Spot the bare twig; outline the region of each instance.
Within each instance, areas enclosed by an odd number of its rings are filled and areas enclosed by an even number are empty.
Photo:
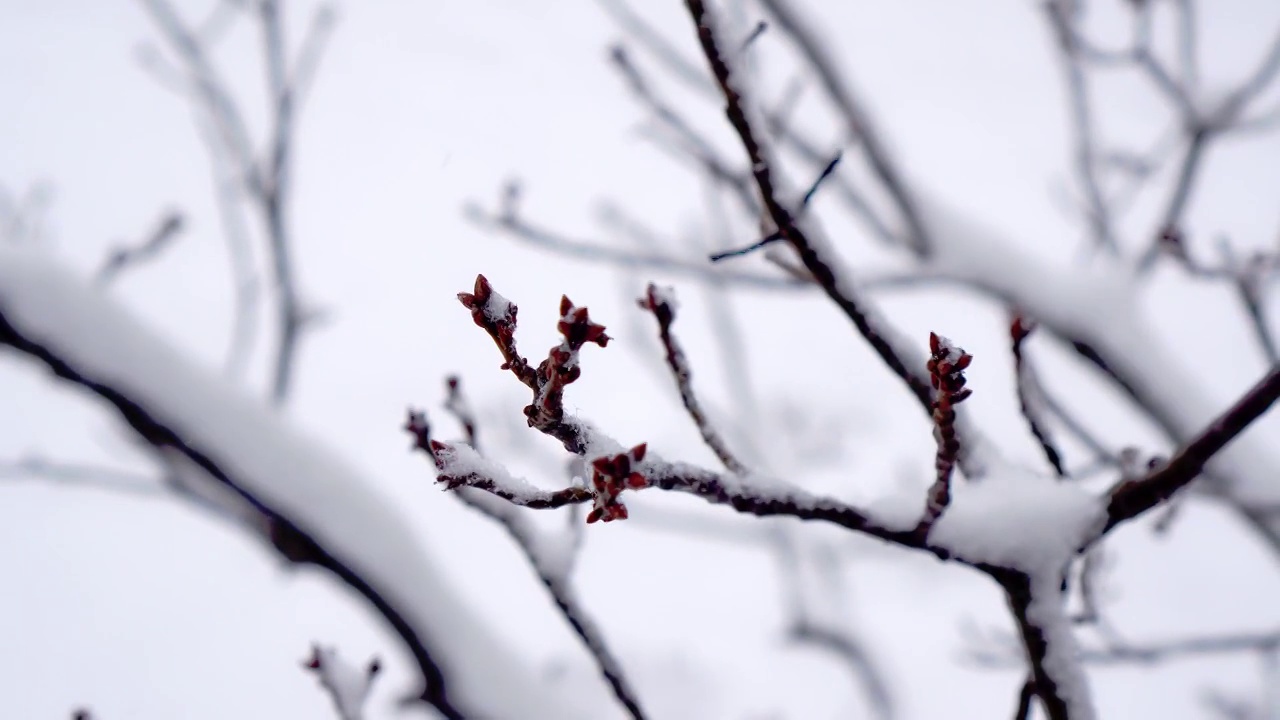
[[[63,462],[53,462],[34,455],[29,455],[16,460],[0,462],[0,479],[40,478],[56,482],[100,488],[113,492],[146,497],[165,497],[168,489],[163,482],[152,476],[95,465]]]
[[[269,397],[274,404],[284,403],[290,391],[297,347],[307,325],[318,315],[304,306],[298,290],[292,255],[291,226],[287,217],[291,187],[290,174],[298,106],[304,90],[311,82],[333,21],[333,12],[326,6],[318,9],[304,43],[295,69],[290,72],[279,0],[261,0],[255,4],[262,38],[272,126],[263,155],[258,157],[242,109],[215,68],[204,45],[209,39],[187,26],[167,0],[142,0],[168,43],[181,60],[185,73],[168,82],[193,92],[203,112],[202,122],[210,126],[210,151],[216,165],[223,163],[229,167],[239,195],[250,200],[264,227],[265,250],[274,284],[276,319],[276,341],[270,364]],[[238,285],[236,323],[228,366],[237,371],[243,360],[242,355],[251,338],[252,320],[247,304],[256,304],[249,253],[243,245],[245,231],[230,190],[221,191],[220,207],[228,235]]]
[[[111,283],[120,273],[139,264],[153,259],[166,249],[182,230],[185,222],[182,214],[172,211],[163,216],[151,234],[141,242],[131,246],[120,246],[112,252],[100,268],[95,279],[98,283],[104,285]]]
[[[743,248],[719,252],[710,255],[710,262],[717,262],[732,257],[745,255],[783,239],[783,234],[779,231],[775,231],[759,241]],[[800,216],[807,208],[811,200],[819,188],[827,178],[831,176],[840,160],[841,156],[838,152],[821,172],[805,193],[794,215]]]
[[[1015,315],[1010,327],[1018,400],[1023,417],[1027,420],[1031,432],[1038,442],[1044,455],[1059,477],[1065,477],[1066,473],[1060,453],[1050,437],[1040,411],[1042,396],[1041,386],[1030,364],[1024,356],[1023,343],[1035,325],[1021,315]]]
[[[478,451],[479,447],[477,434],[478,430],[475,416],[471,406],[461,386],[461,379],[454,374],[446,379],[447,394],[445,409],[452,414],[463,427],[467,443]]]
[[[695,260],[659,253],[633,251],[614,247],[601,243],[579,240],[559,235],[534,225],[515,213],[489,214],[476,205],[469,205],[466,209],[467,218],[484,226],[501,230],[524,242],[563,255],[594,262],[601,262],[627,267],[660,271],[697,279],[713,277],[735,285],[764,290],[796,290],[808,288],[812,284],[783,276],[734,270],[724,266],[712,265],[700,257]]]
[[[667,363],[681,396],[685,409],[696,425],[704,442],[730,472],[743,476],[749,471],[729,449],[726,442],[708,418],[697,399],[692,387],[692,374],[682,348],[670,329],[675,319],[676,305],[670,289],[661,289],[650,283],[644,297],[639,300],[640,307],[652,313],[659,326],[659,334],[665,351]]]
[[[1133,642],[1114,639],[1100,646],[1079,648],[1078,656],[1081,662],[1102,666],[1133,665],[1151,665],[1176,661],[1192,657],[1246,653],[1267,653],[1280,649],[1280,627],[1265,630],[1220,634],[1209,634],[1168,638],[1147,642]],[[997,668],[1016,667],[1025,661],[1014,648],[968,652],[967,659],[985,667]]]
[[[699,0],[687,0],[686,5],[694,22],[701,47],[726,100],[726,113],[748,156],[760,195],[775,227],[793,247],[806,267],[826,293],[842,310],[889,368],[909,386],[919,403],[928,410],[932,404],[932,394],[927,381],[917,372],[910,369],[898,351],[875,325],[860,299],[854,296],[850,288],[843,286],[828,261],[821,256],[805,233],[797,226],[792,213],[778,197],[771,164],[749,119],[742,98],[731,77],[731,71],[720,50],[705,5]]]
[[[813,69],[824,89],[844,118],[850,138],[857,141],[873,171],[893,200],[908,230],[907,244],[917,255],[927,255],[930,241],[928,230],[918,210],[916,201],[869,117],[841,74],[837,65],[824,48],[814,29],[806,26],[799,14],[784,0],[762,0],[762,5],[774,18],[780,30],[791,37],[801,54]]]
[[[1018,703],[1015,709],[1014,720],[1030,720],[1030,715],[1033,701],[1037,695],[1034,677],[1029,676],[1020,687],[1018,699]]]

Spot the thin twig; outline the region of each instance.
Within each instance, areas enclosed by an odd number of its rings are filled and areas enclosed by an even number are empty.
[[[148,237],[141,242],[131,246],[120,246],[112,252],[100,268],[95,281],[101,285],[110,284],[119,274],[140,264],[154,259],[167,248],[182,230],[185,222],[182,213],[171,211],[162,217],[160,221]]]
[[[798,290],[810,287],[810,283],[783,276],[735,270],[728,267],[709,264],[701,258],[695,261],[660,253],[632,251],[597,242],[580,240],[560,235],[532,224],[519,215],[512,213],[490,214],[474,204],[465,208],[466,218],[483,226],[501,230],[521,241],[566,256],[593,262],[600,262],[631,268],[661,271],[696,279],[717,278],[731,284],[761,290]]]
[[[1114,234],[1111,212],[1103,193],[1097,165],[1097,153],[1093,114],[1089,90],[1076,37],[1065,3],[1047,2],[1044,6],[1057,31],[1059,55],[1067,80],[1073,129],[1075,136],[1075,157],[1076,175],[1087,201],[1088,216],[1095,242],[1114,255],[1118,249]]]
[[[644,297],[639,300],[640,307],[652,313],[659,326],[659,335],[665,351],[667,363],[681,396],[686,411],[697,427],[704,442],[730,472],[740,475],[747,475],[748,469],[729,449],[726,442],[713,425],[698,401],[692,386],[692,374],[683,350],[671,330],[675,317],[675,303],[670,290],[663,290],[650,283]]]
[[[930,237],[913,195],[890,155],[878,131],[841,74],[836,63],[823,46],[814,29],[805,25],[799,14],[784,0],[762,0],[762,5],[775,19],[780,30],[790,36],[803,56],[817,75],[820,83],[842,115],[851,138],[857,141],[873,171],[894,202],[908,230],[907,237],[908,246],[918,255],[925,256],[929,251]]]
[[[794,212],[797,217],[801,216],[808,207],[811,200],[826,179],[832,175],[842,155],[838,152],[824,168],[805,193],[799,206]],[[783,234],[779,231],[775,231],[759,241],[743,248],[719,252],[710,255],[709,260],[714,263],[732,257],[742,256],[764,247],[771,243],[783,240]]]
[[[1034,676],[1028,676],[1020,687],[1018,699],[1018,703],[1015,709],[1014,720],[1030,720],[1032,704],[1036,696]]]
[[[1025,357],[1023,347],[1024,341],[1033,329],[1033,324],[1021,315],[1016,315],[1011,323],[1010,330],[1016,382],[1016,389],[1021,411],[1029,426],[1031,432],[1038,442],[1044,455],[1059,477],[1066,476],[1061,454],[1049,436],[1047,427],[1041,417],[1040,406],[1042,400],[1041,386],[1030,364]]]
[[[704,3],[699,0],[687,0],[686,5],[694,22],[701,47],[726,100],[726,113],[748,156],[761,198],[775,227],[793,247],[806,267],[826,293],[842,310],[889,368],[908,385],[923,408],[931,409],[932,393],[928,383],[920,374],[908,368],[899,352],[874,325],[861,300],[853,295],[850,288],[843,287],[832,268],[821,256],[804,232],[797,226],[792,213],[777,196],[772,168],[743,105],[743,100],[731,77],[731,71],[720,50]]]

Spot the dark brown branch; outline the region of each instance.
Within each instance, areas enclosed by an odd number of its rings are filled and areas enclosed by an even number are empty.
[[[674,300],[665,292],[650,283],[644,297],[639,300],[640,307],[650,312],[658,323],[660,339],[664,347],[667,363],[681,396],[685,409],[697,427],[704,442],[730,472],[743,476],[749,471],[729,449],[723,438],[713,425],[698,401],[692,387],[691,370],[681,347],[671,330],[675,317]]]
[[[727,258],[745,255],[762,248],[771,243],[782,240],[783,236],[780,231],[776,231],[761,240],[746,247],[738,249],[725,251],[712,254],[709,258],[711,262],[718,262]],[[802,214],[819,188],[827,178],[831,176],[840,160],[841,154],[837,153],[823,169],[804,195],[799,207],[796,211],[797,215]]]
[[[1068,703],[1061,693],[1061,688],[1045,664],[1049,651],[1049,640],[1046,636],[1044,628],[1037,626],[1030,616],[1031,603],[1036,602],[1052,602],[1057,600],[1033,599],[1033,581],[1024,573],[1009,571],[999,571],[991,573],[1004,589],[1030,664],[1030,684],[1039,698],[1048,720],[1071,720]]]
[[[1044,455],[1059,477],[1065,477],[1066,473],[1060,453],[1049,436],[1047,427],[1040,415],[1038,403],[1042,394],[1038,379],[1024,354],[1023,343],[1032,330],[1034,325],[1021,315],[1016,315],[1011,323],[1010,329],[1012,352],[1014,358],[1016,389],[1021,413],[1028,423],[1031,432],[1038,442]]]
[[[1034,678],[1029,676],[1024,682],[1020,688],[1019,692],[1018,703],[1015,709],[1014,720],[1030,720],[1032,704],[1036,696],[1036,688]]]
[[[882,525],[860,510],[835,499],[822,497],[809,497],[798,493],[788,496],[766,493],[764,488],[747,488],[736,478],[727,478],[707,470],[681,464],[677,465],[657,465],[643,472],[646,486],[694,495],[712,504],[726,505],[741,513],[764,517],[792,517],[803,520],[826,522],[906,547],[926,550],[937,555],[947,556],[946,550],[927,546],[914,531],[897,530]],[[572,487],[554,491],[537,489],[514,492],[494,478],[475,472],[451,474],[449,470],[448,446],[438,443],[434,454],[443,457],[444,466],[439,479],[449,487],[472,487],[484,490],[517,505],[537,509],[550,509],[591,502],[596,498],[588,488]]]
[[[824,89],[842,115],[851,138],[857,141],[873,171],[896,205],[908,230],[908,245],[917,255],[928,255],[930,237],[915,200],[867,113],[847,86],[835,62],[826,51],[813,28],[806,27],[802,19],[786,0],[762,0],[762,5],[774,17],[780,30],[792,38],[801,54],[813,69]]]
[[[796,224],[791,212],[777,196],[772,167],[747,116],[742,97],[734,86],[730,69],[719,48],[705,4],[700,0],[687,0],[686,5],[694,22],[701,47],[726,101],[726,114],[747,153],[761,198],[775,227],[796,251],[802,262],[825,292],[842,310],[889,368],[908,385],[919,403],[927,410],[931,410],[932,393],[928,383],[922,376],[908,368],[898,352],[873,324],[861,301],[851,294],[851,289],[842,287],[830,265],[821,257],[804,233]]]
[[[1280,396],[1280,366],[1276,366],[1238,401],[1238,402],[1212,422],[1200,435],[1182,447],[1170,460],[1141,479],[1123,481],[1111,492],[1108,507],[1108,521],[1104,532],[1151,509],[1194,480],[1214,456],[1258,418],[1262,416]]]

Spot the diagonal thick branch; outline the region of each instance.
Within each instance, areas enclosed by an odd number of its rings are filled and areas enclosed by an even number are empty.
[[[290,562],[314,564],[332,572],[342,581],[368,599],[403,639],[421,670],[426,686],[421,698],[437,708],[447,718],[465,717],[447,698],[443,672],[428,649],[426,641],[394,604],[357,569],[337,557],[278,508],[252,493],[246,482],[224,467],[221,461],[198,446],[155,414],[151,409],[108,381],[91,376],[53,348],[28,335],[12,324],[0,305],[0,345],[8,346],[43,364],[55,375],[94,394],[115,408],[140,439],[160,451],[176,451],[213,479],[249,503],[271,523],[271,539],[277,550]]]
[[[804,231],[798,226],[792,213],[779,197],[772,164],[750,119],[742,96],[735,85],[730,67],[721,50],[713,29],[713,22],[702,0],[687,0],[686,5],[696,27],[699,43],[726,101],[726,115],[738,136],[748,156],[759,193],[770,218],[783,238],[794,248],[802,262],[825,292],[847,316],[884,362],[909,388],[923,408],[931,412],[932,396],[929,381],[917,371],[910,369],[901,354],[876,326],[868,310],[848,287],[844,287],[831,266],[820,254]]]
[[[1111,491],[1108,507],[1108,521],[1104,532],[1149,510],[1170,497],[1198,477],[1212,458],[1268,410],[1280,397],[1280,366],[1276,366],[1235,404],[1216,419],[1198,436],[1182,447],[1170,460],[1141,479],[1124,481]]]

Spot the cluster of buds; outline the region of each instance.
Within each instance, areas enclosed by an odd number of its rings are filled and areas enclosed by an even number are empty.
[[[591,462],[592,474],[591,482],[593,494],[593,505],[586,518],[587,524],[602,520],[606,522],[628,518],[628,509],[617,499],[624,489],[640,489],[647,486],[648,482],[642,474],[633,468],[644,459],[647,447],[645,443],[641,443],[624,453],[596,458]]]
[[[525,359],[517,353],[514,336],[517,323],[518,307],[495,291],[485,275],[477,275],[472,293],[458,293],[457,297],[463,306],[469,309],[474,322],[491,336],[501,352],[504,360],[502,370],[511,370],[527,385],[532,381],[532,372]]]
[[[940,404],[952,406],[961,402],[970,396],[971,390],[965,387],[966,380],[963,373],[970,365],[973,358],[961,348],[948,339],[930,332],[930,346],[931,356],[926,365],[929,372],[932,386],[937,393],[935,408]]]
[[[955,426],[956,416],[954,406],[970,396],[971,390],[965,387],[966,380],[963,373],[972,361],[972,356],[946,338],[930,332],[930,358],[926,365],[934,392],[933,410],[934,434],[937,442],[936,467],[936,480],[929,492],[928,504],[924,526],[928,526],[950,502],[950,478],[959,456],[960,445]]]
[[[530,424],[535,426],[543,422],[559,420],[562,413],[563,387],[579,379],[581,371],[578,362],[578,354],[582,347],[591,342],[605,348],[611,338],[605,332],[605,327],[592,321],[586,307],[576,307],[567,296],[562,296],[560,307],[560,318],[557,328],[563,339],[561,343],[551,348],[546,359],[536,369],[535,401],[524,409]]]

